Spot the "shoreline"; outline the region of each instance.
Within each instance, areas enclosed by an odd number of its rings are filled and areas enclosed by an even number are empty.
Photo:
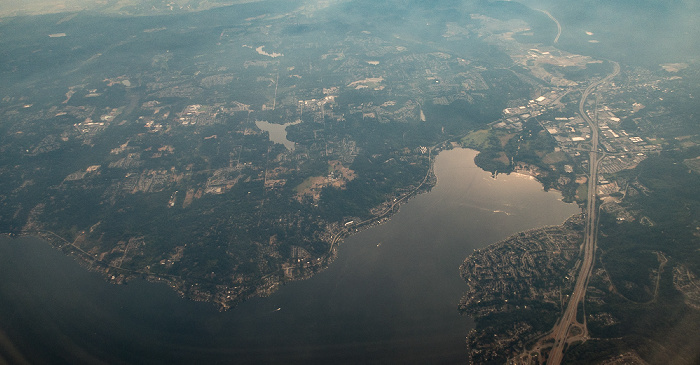
[[[72,242],[52,231],[38,228],[24,229],[19,232],[0,232],[0,235],[13,239],[25,237],[36,238],[48,243],[51,247],[74,259],[79,265],[88,271],[98,273],[108,283],[118,285],[124,285],[132,280],[141,279],[149,282],[166,284],[181,297],[188,300],[212,303],[220,311],[225,311],[234,307],[243,302],[256,297],[266,297],[277,291],[281,285],[297,281],[306,280],[327,269],[337,258],[337,249],[341,241],[357,233],[388,222],[394,214],[398,213],[401,205],[407,203],[413,197],[429,191],[434,187],[437,181],[434,175],[433,169],[436,155],[429,154],[430,163],[427,173],[421,182],[409,192],[399,198],[379,214],[349,227],[342,227],[340,232],[335,233],[332,237],[329,252],[315,261],[312,266],[307,268],[306,272],[293,278],[285,278],[284,269],[280,268],[260,278],[256,282],[243,290],[234,299],[225,296],[231,288],[227,285],[213,293],[205,293],[198,288],[201,284],[196,281],[185,279],[180,276],[137,271],[116,267],[101,261],[78,247]],[[443,146],[445,141],[433,147]]]
[[[235,287],[227,285],[217,285],[215,291],[203,289],[200,282],[174,275],[137,271],[112,266],[97,259],[54,232],[40,229],[29,229],[16,233],[0,233],[10,238],[25,237],[34,237],[45,241],[54,248],[75,259],[83,268],[100,274],[106,282],[118,285],[125,284],[132,280],[141,279],[155,283],[164,283],[184,299],[211,303],[220,311],[226,311],[247,300],[257,297],[266,297],[277,291],[281,286],[292,282],[310,279],[316,274],[325,271],[334,262],[338,255],[338,248],[344,239],[365,230],[387,223],[399,211],[401,206],[417,196],[431,191],[438,184],[438,179],[434,172],[435,161],[440,152],[457,148],[479,151],[473,148],[457,146],[448,139],[428,148],[429,167],[419,184],[389,204],[383,203],[372,209],[383,208],[378,214],[362,221],[348,226],[343,226],[341,221],[333,223],[338,230],[330,236],[330,247],[327,254],[313,260],[298,276],[286,277],[284,268],[280,268],[261,277],[247,285]],[[544,184],[537,179],[537,175],[526,168],[519,168],[507,174],[513,173],[535,179],[545,191]],[[534,227],[522,232],[540,229],[544,227]],[[485,249],[499,243],[501,241],[488,244]],[[522,233],[517,231],[514,235]],[[564,200],[562,195],[559,200]]]

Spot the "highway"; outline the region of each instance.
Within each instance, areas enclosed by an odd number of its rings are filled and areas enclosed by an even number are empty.
[[[536,9],[548,16],[548,17],[556,23],[557,29],[557,34],[553,42],[554,44],[558,43],[559,38],[560,38],[562,32],[562,28],[561,25],[557,19],[547,11],[546,10]]]
[[[589,85],[583,93],[579,105],[579,113],[591,128],[591,149],[589,153],[589,175],[586,213],[586,225],[582,250],[583,258],[575,286],[564,313],[551,332],[555,341],[547,362],[548,365],[557,365],[561,363],[563,356],[563,350],[569,336],[571,328],[575,326],[580,326],[582,338],[587,337],[587,331],[584,324],[579,325],[576,321],[578,305],[583,301],[593,267],[594,257],[597,244],[597,209],[596,205],[598,164],[601,159],[598,155],[598,131],[597,120],[593,121],[585,111],[585,103],[591,92],[600,85],[608,82],[620,72],[620,65],[613,61],[614,71],[606,77]]]

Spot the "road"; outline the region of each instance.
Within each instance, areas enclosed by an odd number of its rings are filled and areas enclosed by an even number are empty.
[[[428,156],[429,167],[424,177],[418,186],[398,199],[394,200],[390,206],[381,213],[358,223],[355,223],[349,226],[349,229],[342,229],[339,231],[332,237],[330,247],[328,252],[332,253],[334,247],[340,240],[348,235],[353,229],[357,229],[370,223],[377,222],[383,218],[387,217],[391,213],[401,204],[405,202],[410,197],[416,194],[426,183],[430,177],[433,171],[433,163],[432,152],[441,146],[443,146],[451,140],[458,140],[465,136],[458,137],[453,137],[442,141],[428,148]]]
[[[582,250],[583,254],[583,259],[574,289],[564,313],[552,332],[555,341],[547,362],[548,365],[557,365],[561,363],[563,356],[563,350],[573,326],[580,326],[583,339],[588,335],[584,324],[580,325],[576,321],[578,305],[583,301],[592,270],[597,242],[597,234],[598,230],[596,201],[597,193],[597,182],[598,164],[601,159],[598,155],[598,131],[597,120],[593,121],[585,111],[585,103],[591,92],[600,85],[608,82],[620,72],[619,63],[613,62],[614,68],[613,72],[603,79],[593,83],[584,91],[579,104],[579,112],[589,125],[591,129],[591,149],[589,153],[589,175],[586,214],[586,225]]]
[[[334,246],[344,237],[347,236],[352,229],[356,229],[370,223],[376,222],[389,215],[397,207],[404,202],[411,196],[421,189],[428,180],[433,170],[433,165],[432,154],[433,150],[449,141],[448,139],[428,148],[428,157],[429,167],[423,179],[418,186],[398,199],[394,200],[390,206],[381,213],[358,223],[355,223],[349,226],[349,229],[343,229],[336,233],[333,237],[330,244],[329,253],[333,251]]]
[[[538,10],[546,15],[552,20],[556,23],[557,29],[558,31],[556,36],[553,42],[554,44],[558,43],[558,41],[560,37],[562,32],[562,28],[561,25],[557,19],[547,11],[546,10],[536,9]]]

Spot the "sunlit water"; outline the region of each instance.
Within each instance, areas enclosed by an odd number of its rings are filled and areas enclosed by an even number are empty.
[[[457,313],[457,303],[466,286],[457,273],[459,265],[474,249],[483,247],[518,231],[540,226],[558,224],[579,211],[575,205],[562,203],[557,192],[544,192],[540,184],[525,175],[492,176],[473,165],[474,150],[457,149],[440,153],[434,166],[439,182],[432,191],[412,199],[386,224],[359,233],[343,241],[338,258],[329,269],[308,280],[288,284],[270,297],[253,299],[225,313],[219,313],[209,304],[192,302],[179,298],[165,286],[138,281],[122,287],[108,284],[38,239],[0,239],[0,325],[15,347],[34,363],[89,363],[98,358],[107,362],[152,363],[460,363],[466,360],[464,339],[473,322]]]

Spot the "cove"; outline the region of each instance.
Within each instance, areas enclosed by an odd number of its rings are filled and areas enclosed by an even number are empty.
[[[467,285],[459,278],[458,267],[471,252],[520,231],[546,225],[561,224],[567,217],[580,211],[575,205],[562,203],[558,192],[544,192],[540,184],[528,176],[513,174],[494,177],[474,165],[475,150],[454,149],[438,154],[434,166],[438,182],[431,192],[412,198],[385,224],[358,233],[342,241],[337,260],[326,270],[308,280],[289,283],[268,298],[254,298],[227,312],[217,312],[213,305],[183,300],[163,285],[138,281],[122,286],[109,284],[36,238],[0,239],[0,345],[0,354],[4,359],[22,357],[32,363],[147,363],[151,364],[196,363],[319,363],[464,363],[466,359],[464,338],[473,325],[469,318],[458,315],[457,304]]]

